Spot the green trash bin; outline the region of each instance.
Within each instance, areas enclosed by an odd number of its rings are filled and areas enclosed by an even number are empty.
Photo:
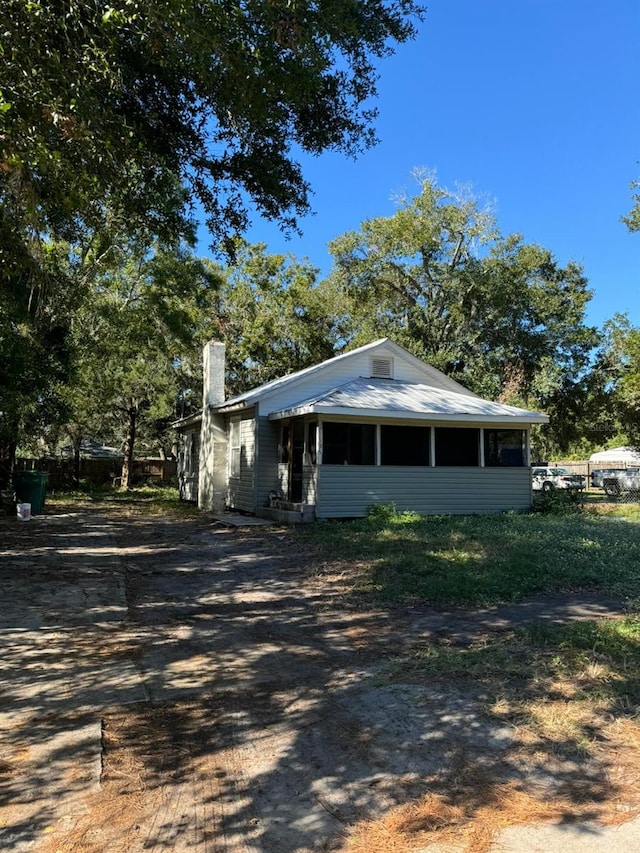
[[[13,482],[15,494],[19,503],[29,503],[31,506],[31,514],[38,514],[42,513],[45,502],[46,489],[48,478],[48,473],[40,471],[30,470],[32,471],[15,471],[13,474]]]

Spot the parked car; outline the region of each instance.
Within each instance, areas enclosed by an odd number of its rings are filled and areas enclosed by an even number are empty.
[[[617,496],[625,492],[629,492],[640,491],[640,467],[631,467],[626,469],[610,469],[602,472],[601,483],[601,487],[608,496]]]
[[[604,488],[604,479],[614,478],[621,474],[624,474],[625,469],[617,468],[611,468],[607,469],[596,469],[592,471],[590,476],[592,488]]]
[[[585,477],[582,475],[574,474],[565,468],[557,467],[534,467],[532,470],[532,488],[535,490],[550,491],[556,488],[561,489],[583,489],[585,484]]]

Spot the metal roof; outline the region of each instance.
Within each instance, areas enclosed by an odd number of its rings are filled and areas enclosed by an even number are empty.
[[[381,338],[355,349],[340,354],[322,362],[296,372],[276,379],[224,401],[214,407],[218,411],[225,411],[231,409],[243,408],[253,404],[259,399],[275,391],[280,391],[284,388],[304,381],[329,366],[351,359],[360,354],[378,349],[384,349],[413,364],[426,374],[452,390],[474,397],[473,393],[432,366],[418,358],[388,338]]]
[[[547,423],[549,419],[547,415],[447,390],[442,390],[424,384],[406,383],[385,379],[358,378],[313,399],[308,399],[284,410],[270,414],[270,419],[277,420],[307,414],[322,414],[338,416],[448,420],[520,423]]]
[[[200,424],[203,418],[203,413],[200,411],[184,417],[172,423],[171,427],[178,430],[199,424]]]

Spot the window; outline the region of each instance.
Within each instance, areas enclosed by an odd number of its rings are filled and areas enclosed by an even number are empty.
[[[505,429],[501,430],[495,429],[484,429],[484,447],[485,467],[523,467],[525,463],[525,432],[521,430]]]
[[[470,467],[479,466],[479,428],[435,428],[435,465],[440,466],[463,466]]]
[[[384,425],[381,428],[381,465],[416,466],[429,466],[430,429],[423,427]]]
[[[375,465],[375,456],[376,430],[375,425],[323,422],[323,453],[322,460],[325,464]]]
[[[229,473],[231,478],[239,478],[241,474],[241,424],[239,420],[230,422],[230,469]]]

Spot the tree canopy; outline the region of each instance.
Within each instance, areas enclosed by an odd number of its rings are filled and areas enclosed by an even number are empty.
[[[239,241],[234,252],[236,260],[224,270],[224,280],[215,297],[215,315],[220,337],[226,344],[227,376],[227,393],[235,394],[332,357],[342,340],[344,317],[339,295],[317,279],[318,271],[307,261],[290,256],[269,253],[263,244],[252,245]]]
[[[628,214],[622,217],[622,221],[627,225],[629,231],[634,232],[640,231],[640,181],[633,181],[631,184],[633,204],[631,209]]]
[[[247,225],[249,207],[291,229],[309,205],[309,187],[296,160],[300,152],[316,154],[329,149],[353,155],[375,143],[373,124],[378,60],[413,35],[422,11],[413,0],[362,0],[333,4],[290,3],[286,0],[258,0],[249,4],[206,0],[3,0],[0,8],[0,360],[7,368],[0,391],[0,483],[4,483],[17,431],[35,409],[42,409],[51,389],[63,381],[78,276],[52,270],[49,246],[64,243],[77,255],[103,241],[107,250],[116,233],[143,241],[149,234],[175,246],[193,239],[195,213],[203,211],[216,247],[232,247],[231,237]]]
[[[590,421],[601,431],[601,436],[608,440],[618,439],[616,444],[631,444],[640,448],[640,328],[633,326],[626,314],[616,314],[604,324],[602,341],[592,369],[592,389],[589,399],[591,416]]]
[[[351,318],[354,345],[386,334],[483,397],[524,404],[530,401],[548,411],[558,406],[588,366],[589,355],[596,342],[595,330],[585,325],[584,314],[591,295],[580,265],[571,262],[562,268],[547,248],[524,242],[519,235],[501,236],[491,211],[466,191],[451,192],[439,186],[431,177],[422,177],[418,196],[403,199],[394,215],[364,221],[358,231],[349,232],[333,241],[330,248],[335,260],[334,283],[343,292]]]
[[[211,262],[198,259],[186,247],[179,250],[125,243],[115,249],[108,269],[93,274],[85,303],[72,317],[70,335],[73,357],[71,375],[62,392],[67,410],[64,425],[77,444],[84,438],[99,436],[124,448],[125,456],[122,477],[123,487],[128,487],[135,442],[141,438],[170,454],[173,436],[167,437],[168,425],[177,418],[183,365],[198,360],[203,343],[211,335],[212,297],[220,281],[219,273]]]
[[[225,235],[245,225],[247,196],[267,216],[290,224],[308,205],[308,186],[292,153],[294,148],[315,154],[330,148],[352,154],[373,143],[371,99],[377,94],[375,60],[414,35],[414,20],[422,11],[412,0],[362,0],[333,4],[290,3],[283,0],[258,0],[252,3],[180,0],[4,0],[0,7],[2,33],[0,115],[0,196],[30,231],[70,239],[76,228],[102,222],[106,206],[154,222],[156,230],[174,233],[186,199],[201,203],[213,233]]]

